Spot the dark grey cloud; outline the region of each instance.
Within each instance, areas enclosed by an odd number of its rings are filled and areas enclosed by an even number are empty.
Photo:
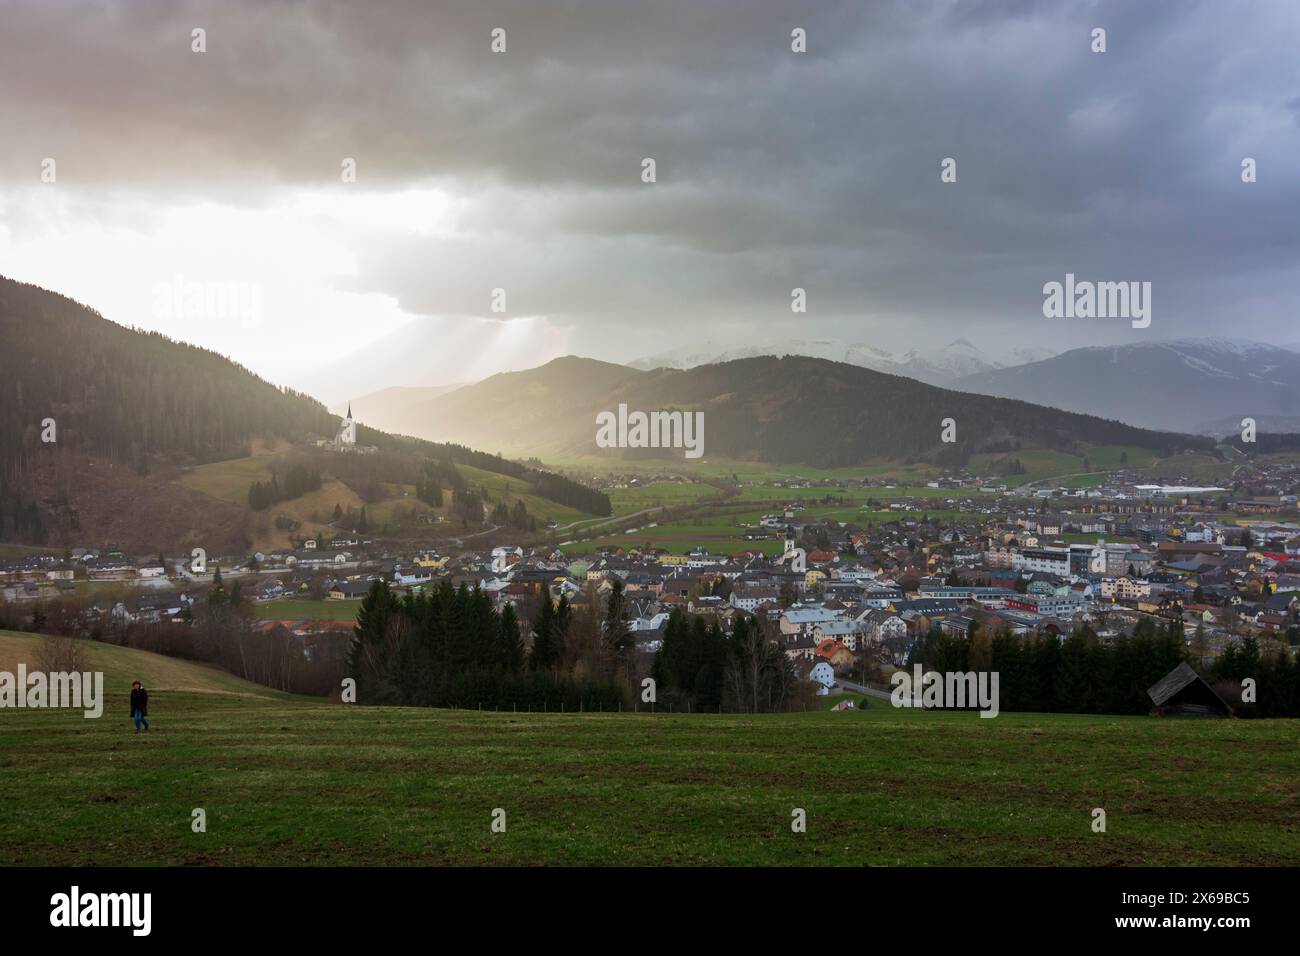
[[[490,288],[508,289],[512,314],[540,315],[618,344],[653,322],[668,345],[709,325],[753,329],[755,339],[833,335],[901,347],[964,336],[1065,347],[1105,340],[1232,333],[1280,341],[1294,341],[1300,187],[1299,7],[1291,0],[1242,4],[1162,0],[1079,3],[622,0],[424,3],[420,2],[7,3],[0,41],[0,188],[30,182],[43,155],[59,158],[61,180],[93,193],[135,193],[155,203],[186,196],[254,206],[272,203],[280,188],[336,185],[340,158],[356,156],[364,189],[435,185],[467,200],[455,239],[377,231],[359,240],[353,290],[390,293],[414,314],[486,316]],[[1151,330],[1050,323],[1041,317],[1041,285],[1069,271],[1085,278],[1151,280],[1155,313]],[[810,313],[796,324],[787,306],[792,285],[809,289]],[[808,30],[809,54],[790,53],[790,29]],[[939,161],[957,158],[958,184],[940,184]],[[641,157],[657,159],[659,183],[639,182]],[[1240,183],[1242,157],[1259,161],[1259,183]],[[206,28],[209,53],[190,53],[189,31]],[[1107,29],[1108,53],[1089,52],[1089,30]],[[507,30],[509,53],[490,53],[489,30]]]

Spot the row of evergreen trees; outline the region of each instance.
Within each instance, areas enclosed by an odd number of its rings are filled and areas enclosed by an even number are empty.
[[[1182,621],[1175,620],[1159,625],[1143,618],[1129,635],[1102,641],[1086,623],[1063,641],[1050,636],[1022,638],[1007,633],[993,634],[975,625],[964,636],[949,635],[935,628],[914,646],[908,666],[918,663],[938,672],[992,671],[999,674],[1000,710],[1073,713],[1148,714],[1152,705],[1147,690],[1187,658]],[[1203,676],[1212,684],[1223,682],[1221,693],[1237,712],[1277,716],[1300,716],[1300,665],[1288,651],[1262,661],[1256,643],[1247,641],[1242,648],[1230,647]],[[1258,703],[1253,709],[1240,707],[1240,680],[1248,676],[1257,682]]]
[[[1238,703],[1238,698],[1228,701],[1241,716],[1278,717],[1300,717],[1300,650],[1293,649],[1274,654],[1262,654],[1258,641],[1252,637],[1239,642],[1234,642],[1216,658],[1211,674],[1221,695],[1226,697],[1229,692],[1239,696],[1244,680],[1249,679],[1255,682],[1255,701]]]
[[[522,531],[532,532],[536,530],[536,519],[530,515],[525,504],[522,500],[518,500],[512,508],[503,501],[498,503],[492,513],[492,522],[500,526]]]
[[[515,609],[508,604],[500,613],[481,589],[455,588],[445,581],[428,591],[399,598],[384,582],[375,582],[359,610],[350,655],[350,673],[357,681],[357,698],[360,703],[414,706],[546,710],[616,710],[626,702],[626,683],[605,675],[579,676],[559,670],[549,658],[526,655]],[[545,598],[542,606],[568,621],[572,615],[564,601],[558,610]],[[555,647],[562,639],[562,633],[552,624],[546,630]]]
[[[319,491],[322,485],[321,473],[318,469],[310,469],[300,464],[295,464],[288,470],[283,484],[278,480],[278,476],[274,471],[269,482],[255,482],[251,485],[248,495],[248,504],[254,510],[262,510],[280,501],[291,500],[311,492]]]
[[[729,635],[716,621],[708,622],[698,616],[688,616],[679,608],[674,608],[666,622],[661,646],[655,658],[652,672],[665,703],[697,710],[726,710],[748,712],[784,711],[798,699],[798,679],[792,664],[780,645],[757,619],[738,616]]]
[[[586,513],[602,516],[612,515],[612,506],[607,494],[556,474],[548,472],[526,470],[523,476],[529,483],[532,494]]]
[[[441,459],[437,459],[423,463],[415,483],[415,493],[417,499],[434,507],[442,507],[444,499],[443,494],[445,488],[456,494],[463,493],[467,483],[453,462]]]
[[[22,493],[4,483],[0,483],[0,540],[21,542],[38,545],[46,543],[48,535],[44,522],[35,500],[26,500]]]

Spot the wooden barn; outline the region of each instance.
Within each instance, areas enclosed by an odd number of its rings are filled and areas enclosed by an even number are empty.
[[[1215,717],[1231,717],[1231,710],[1225,701],[1195,671],[1188,663],[1183,662],[1149,689],[1148,694],[1152,701],[1152,714],[1159,716],[1180,715]]]

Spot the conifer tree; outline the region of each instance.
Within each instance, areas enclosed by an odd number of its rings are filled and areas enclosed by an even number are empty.
[[[559,664],[559,655],[556,637],[556,613],[549,596],[544,593],[539,611],[533,623],[533,644],[530,662],[534,670],[542,671],[552,669]]]

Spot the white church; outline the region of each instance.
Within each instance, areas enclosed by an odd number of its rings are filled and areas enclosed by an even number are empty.
[[[317,442],[318,447],[325,447],[337,452],[364,454],[374,454],[378,449],[374,446],[361,446],[356,444],[356,424],[349,401],[346,417],[341,420],[335,436],[332,440],[322,439]]]

